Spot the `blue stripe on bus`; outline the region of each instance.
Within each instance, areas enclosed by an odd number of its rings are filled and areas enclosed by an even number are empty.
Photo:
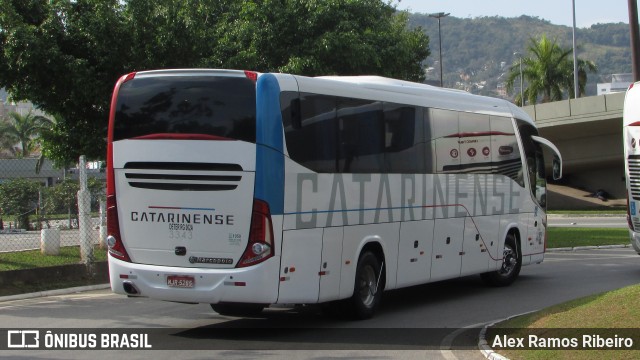
[[[281,215],[284,211],[284,168],[282,116],[280,110],[280,88],[276,77],[271,74],[263,74],[257,80],[257,95],[256,142],[257,146],[256,165],[255,197],[268,203],[272,215]]]

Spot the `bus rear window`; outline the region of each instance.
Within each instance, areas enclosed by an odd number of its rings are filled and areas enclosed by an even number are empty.
[[[254,82],[244,77],[192,76],[160,76],[135,78],[123,84],[119,90],[116,108],[113,141],[159,134],[198,134],[244,141],[256,143],[256,94]]]

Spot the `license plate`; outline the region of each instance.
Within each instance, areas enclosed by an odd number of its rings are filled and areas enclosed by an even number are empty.
[[[185,276],[169,275],[171,276],[167,276],[167,287],[189,288],[193,288],[195,285],[195,280],[193,276]]]

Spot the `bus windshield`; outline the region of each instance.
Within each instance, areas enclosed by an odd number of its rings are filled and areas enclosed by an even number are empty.
[[[255,85],[250,79],[239,77],[206,76],[202,77],[188,76],[169,76],[165,77],[137,77],[121,85],[116,107],[113,141],[155,135],[178,134],[192,134],[207,135],[217,138],[240,140],[255,143],[256,92]]]

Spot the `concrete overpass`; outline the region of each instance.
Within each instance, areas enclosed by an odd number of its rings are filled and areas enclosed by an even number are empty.
[[[552,141],[562,153],[564,164],[564,179],[561,184],[577,189],[583,189],[586,194],[602,189],[616,199],[625,199],[625,189],[622,135],[622,118],[624,93],[613,94],[587,97],[528,106],[523,109],[534,119],[542,136]],[[557,202],[550,196],[549,203],[552,209]],[[626,203],[622,200],[608,203],[617,205]],[[557,191],[558,187],[551,186],[551,191]]]

